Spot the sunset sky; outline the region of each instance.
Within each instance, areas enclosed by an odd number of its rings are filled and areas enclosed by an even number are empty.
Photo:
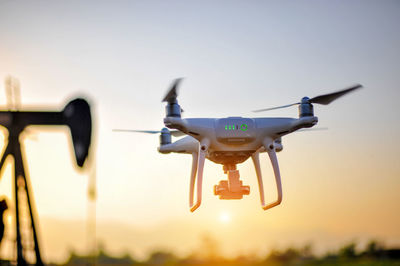
[[[370,239],[378,239],[391,246],[400,246],[400,30],[400,3],[396,1],[114,1],[24,1],[0,0],[0,107],[6,109],[6,96],[2,80],[8,75],[16,76],[21,82],[22,109],[37,108],[60,110],[74,97],[85,96],[91,104],[96,127],[92,157],[96,162],[98,198],[97,203],[97,238],[107,251],[116,255],[129,253],[136,258],[145,258],[152,250],[165,249],[182,256],[196,252],[204,236],[211,236],[218,242],[222,256],[245,254],[264,255],[272,248],[282,248],[313,243],[316,252],[327,252],[351,241],[365,242]],[[203,188],[204,201],[196,213],[190,213],[188,203],[191,156],[178,154],[162,155],[157,152],[158,136],[114,133],[113,128],[160,130],[163,126],[164,106],[161,101],[172,80],[184,76],[179,98],[185,117],[269,116],[298,117],[296,107],[255,114],[251,110],[297,102],[304,96],[312,97],[359,83],[365,88],[340,99],[328,106],[315,106],[315,115],[319,117],[318,127],[328,127],[325,131],[294,133],[283,138],[283,151],[278,154],[283,184],[283,201],[281,205],[265,212],[260,206],[255,173],[251,160],[238,166],[244,183],[252,188],[250,195],[239,201],[222,201],[213,195],[213,186],[225,177],[221,166],[206,160]],[[92,168],[76,169],[68,130],[62,127],[54,129],[31,127],[23,135],[23,145],[39,219],[40,243],[46,261],[64,261],[72,248],[84,254],[87,250],[87,184]],[[2,256],[11,257],[14,215],[12,210],[11,175],[12,159],[0,177],[0,194],[5,194],[9,203],[6,238],[0,252]],[[268,200],[275,197],[273,174],[268,157],[263,154],[262,161]]]

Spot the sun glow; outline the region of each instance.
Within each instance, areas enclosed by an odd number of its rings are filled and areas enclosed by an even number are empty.
[[[221,212],[219,216],[219,221],[222,223],[229,223],[231,220],[231,215],[227,212]]]

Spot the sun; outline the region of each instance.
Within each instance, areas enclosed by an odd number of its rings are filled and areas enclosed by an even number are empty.
[[[225,212],[221,212],[219,216],[219,221],[222,223],[229,223],[231,220],[231,215],[227,212],[223,211]]]

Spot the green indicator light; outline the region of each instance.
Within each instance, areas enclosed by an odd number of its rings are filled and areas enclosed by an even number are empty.
[[[228,126],[226,124],[225,126],[225,130],[228,130]]]
[[[231,126],[229,124],[229,130],[231,130]]]
[[[247,124],[243,124],[240,126],[240,130],[243,131],[247,131],[248,129],[248,125]]]

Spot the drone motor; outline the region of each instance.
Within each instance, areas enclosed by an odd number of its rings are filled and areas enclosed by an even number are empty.
[[[166,106],[166,117],[181,117],[181,109],[180,105],[176,102],[177,103],[168,103]]]
[[[165,97],[163,98],[162,102],[167,102],[166,109],[166,117],[176,117],[180,118],[182,110],[177,100],[177,91],[180,83],[182,79],[180,78],[175,80]]]
[[[314,116],[314,114],[313,105],[308,101],[311,100],[307,97],[303,97],[300,104],[299,105],[299,118],[304,117],[310,116]]]
[[[163,128],[161,131],[160,138],[160,146],[168,144],[171,144],[171,133],[167,128]]]

